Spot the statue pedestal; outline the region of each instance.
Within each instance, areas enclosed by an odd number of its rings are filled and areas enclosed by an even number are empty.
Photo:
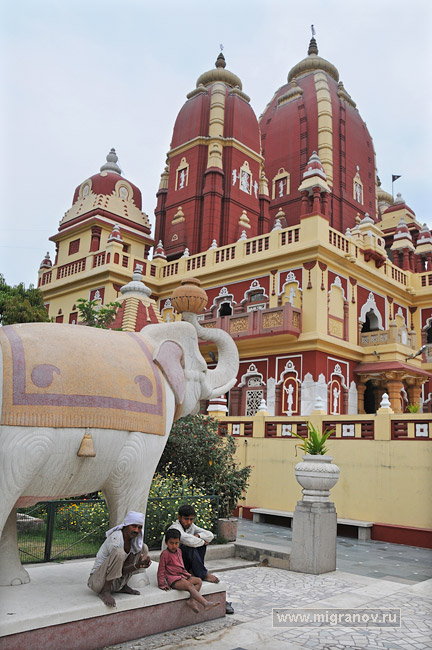
[[[334,504],[330,502],[316,502],[298,501],[293,516],[293,528],[290,561],[290,570],[310,574],[320,574],[336,570],[336,552],[337,516]]]
[[[222,584],[203,583],[202,594],[211,601],[220,605],[206,612],[201,609],[197,615],[186,605],[186,593],[173,590],[166,592],[158,589],[156,578],[158,564],[154,561],[148,570],[132,577],[129,584],[141,591],[141,595],[114,594],[118,606],[113,609],[107,607],[87,586],[87,581],[94,559],[66,562],[62,564],[53,563],[27,566],[32,582],[18,586],[0,587],[0,646],[9,650],[21,650],[25,648],[43,648],[47,650],[88,650],[112,645],[225,616],[226,587]]]

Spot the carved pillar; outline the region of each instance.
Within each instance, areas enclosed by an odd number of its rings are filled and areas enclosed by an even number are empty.
[[[91,242],[90,251],[93,252],[99,250],[100,245],[101,227],[97,226],[92,226],[91,231]]]
[[[323,192],[322,195],[322,214],[327,216],[328,208],[328,194],[327,192]]]
[[[357,385],[358,399],[358,413],[361,414],[365,414],[364,405],[364,395],[366,388],[366,383],[365,383],[358,381]]]
[[[401,391],[403,387],[401,376],[396,373],[390,373],[387,379],[387,390],[392,409],[393,409],[394,413],[402,413],[401,404]]]
[[[321,191],[320,187],[314,187],[312,191],[313,191],[313,212],[316,213],[321,213],[321,200],[320,202],[321,195]]]
[[[281,407],[282,409],[281,400],[282,390],[282,386],[283,385],[279,384],[275,386],[275,415],[280,415],[282,414]]]
[[[229,415],[234,416],[240,416],[241,401],[242,391],[240,387],[236,387],[231,389],[230,393],[229,408]]]
[[[344,414],[348,414],[348,408],[349,392],[348,388],[346,388],[342,387],[342,394],[343,400],[342,404],[341,415]]]
[[[344,301],[344,323],[343,336],[344,340],[349,340],[349,330],[348,326],[349,320],[349,303],[348,299]]]
[[[308,192],[309,191],[305,190],[301,192],[301,215],[305,215],[308,214],[309,210],[309,199]]]
[[[403,264],[402,266],[403,270],[408,270],[410,269],[409,262],[409,250],[408,248],[404,248],[403,251]]]
[[[406,378],[408,400],[409,404],[420,404],[422,383],[423,383],[422,379],[418,378]]]

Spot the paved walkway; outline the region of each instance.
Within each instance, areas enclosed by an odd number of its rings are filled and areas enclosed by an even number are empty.
[[[337,552],[337,571],[319,576],[296,573],[268,567],[256,567],[224,572],[219,576],[227,585],[227,591],[235,609],[235,615],[223,619],[119,645],[112,647],[121,650],[165,648],[164,650],[203,648],[214,650],[282,650],[301,649],[334,650],[426,650],[432,648],[432,551],[372,541],[366,542],[339,537]],[[401,627],[350,627],[325,624],[296,627],[273,627],[272,608],[325,608],[401,609]],[[265,524],[256,524],[242,520],[239,529],[239,539],[290,546],[291,529]]]

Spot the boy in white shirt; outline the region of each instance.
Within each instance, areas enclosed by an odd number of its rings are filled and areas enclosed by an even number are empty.
[[[181,505],[178,511],[178,520],[172,524],[169,528],[174,528],[180,531],[180,547],[186,571],[203,580],[213,583],[219,583],[219,578],[208,571],[204,563],[206,550],[206,546],[213,540],[214,536],[212,532],[194,525],[194,521],[196,514],[195,509],[190,505]],[[229,614],[235,613],[230,603],[226,602],[226,613]],[[164,541],[162,547],[163,551],[165,547]]]

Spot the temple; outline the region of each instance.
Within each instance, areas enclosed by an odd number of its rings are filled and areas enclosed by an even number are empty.
[[[317,409],[332,416],[376,413],[384,392],[388,393],[393,413],[404,413],[407,408],[432,412],[432,236],[399,193],[395,199],[380,186],[372,138],[351,95],[345,88],[334,65],[319,55],[317,41],[312,37],[306,57],[293,66],[258,120],[238,75],[228,70],[221,52],[214,68],[200,75],[176,118],[166,163],[157,192],[155,237],[142,207],[141,190],[123,177],[113,148],[99,171],[83,181],[75,190],[72,205],[61,220],[57,233],[51,237],[57,249],[53,263],[48,253],[40,264],[38,284],[44,295],[49,315],[58,323],[78,323],[77,299],[84,298],[103,304],[116,300],[122,304],[113,327],[137,331],[148,323],[178,318],[169,298],[183,277],[198,277],[210,300],[201,317],[203,327],[220,327],[232,334],[238,346],[241,361],[237,384],[226,397],[229,416],[254,416],[264,399],[269,416],[305,416]]]

